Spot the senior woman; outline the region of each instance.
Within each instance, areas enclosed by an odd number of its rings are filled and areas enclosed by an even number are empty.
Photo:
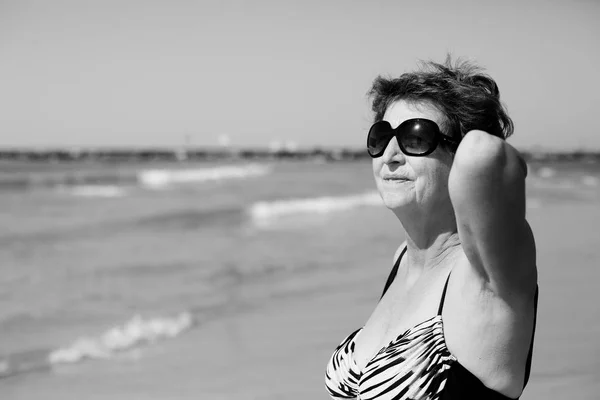
[[[512,399],[520,396],[529,378],[537,304],[536,250],[532,232],[525,218],[525,189],[526,165],[517,151],[504,140],[513,133],[513,125],[501,103],[497,83],[469,61],[452,63],[449,57],[444,64],[429,62],[416,72],[403,74],[397,79],[376,78],[371,91],[375,123],[368,133],[368,151],[371,157],[376,185],[384,203],[397,217],[406,235],[406,241],[400,245],[394,257],[394,265],[381,298],[365,325],[345,338],[333,353],[326,370],[326,386],[332,398],[392,399]]]

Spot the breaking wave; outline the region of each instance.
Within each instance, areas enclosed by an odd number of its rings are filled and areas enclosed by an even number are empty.
[[[61,187],[61,190],[70,194],[74,196],[83,197],[97,197],[106,198],[121,197],[125,195],[127,191],[123,188],[115,185],[83,185],[81,186],[76,186],[66,189]]]
[[[542,167],[537,171],[537,175],[541,178],[547,179],[556,176],[556,170],[550,167]]]
[[[585,186],[590,187],[594,187],[598,186],[600,182],[599,178],[596,177],[591,175],[586,175],[581,178],[581,183]]]
[[[226,179],[239,179],[267,175],[271,170],[269,166],[251,164],[243,166],[227,166],[210,168],[177,170],[169,170],[165,169],[147,170],[140,172],[138,176],[138,180],[143,186],[151,188],[161,188],[173,184],[178,184],[193,183],[211,181],[218,181]]]
[[[241,179],[266,175],[271,172],[271,167],[267,165],[253,164],[245,165],[230,165],[215,167],[192,168],[184,169],[177,168],[145,169],[141,170],[129,169],[108,168],[95,170],[41,171],[32,172],[0,173],[0,190],[24,190],[44,188],[63,189],[74,189],[76,195],[98,197],[111,197],[113,194],[105,195],[110,192],[115,193],[117,188],[143,187],[152,189],[163,188],[170,185],[179,184],[201,183],[211,181],[221,181],[229,179]]]
[[[258,222],[266,220],[273,220],[284,216],[296,214],[309,213],[313,214],[318,213],[320,214],[344,211],[364,206],[379,206],[383,204],[378,192],[369,192],[364,194],[341,196],[329,196],[301,199],[297,199],[279,200],[267,202],[258,202],[253,204],[248,211],[252,219]]]
[[[25,351],[0,358],[0,379],[41,369],[50,369],[53,365],[77,363],[87,359],[110,359],[118,354],[133,350],[162,340],[171,339],[190,329],[194,324],[194,319],[188,311],[172,317],[161,317],[145,319],[140,316],[136,316],[121,326],[117,326],[96,337],[83,337],[64,347],[47,351],[41,350]]]

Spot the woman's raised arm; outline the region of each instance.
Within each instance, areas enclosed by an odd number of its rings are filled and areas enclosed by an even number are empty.
[[[473,268],[479,273],[492,291],[506,299],[514,299],[532,296],[537,280],[535,243],[531,229],[525,218],[526,206],[525,195],[525,179],[527,172],[526,164],[516,149],[501,139],[481,131],[474,130],[465,135],[456,153],[449,179],[449,192],[456,216],[459,236],[466,255]]]

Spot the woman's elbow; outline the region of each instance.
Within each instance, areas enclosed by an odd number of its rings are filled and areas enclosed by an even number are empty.
[[[473,130],[466,134],[457,150],[453,164],[453,169],[462,170],[470,174],[497,172],[504,170],[508,161],[507,146],[505,141],[497,137],[491,135],[483,131]]]
[[[452,168],[457,175],[466,177],[470,180],[477,177],[481,177],[488,182],[495,181],[500,181],[509,186],[517,185],[521,185],[524,181],[527,175],[527,165],[520,153],[512,146],[505,141],[499,138],[486,133],[486,132],[474,130],[466,134],[457,151],[454,159]]]

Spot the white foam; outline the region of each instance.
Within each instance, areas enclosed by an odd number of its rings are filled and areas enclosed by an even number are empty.
[[[54,364],[75,363],[87,358],[96,359],[106,359],[111,357],[116,353],[131,350],[143,343],[151,343],[163,339],[174,338],[191,327],[193,323],[191,314],[184,312],[174,317],[168,318],[160,318],[144,319],[139,316],[134,317],[124,325],[115,327],[96,338],[80,338],[70,345],[51,352],[48,357],[49,363]]]
[[[378,192],[370,192],[356,195],[333,197],[329,196],[323,197],[300,199],[281,200],[269,202],[258,202],[252,205],[249,209],[249,213],[253,219],[258,221],[275,219],[283,216],[302,213],[327,213],[343,211],[363,206],[378,206],[383,204]]]
[[[537,175],[542,178],[550,178],[556,175],[556,171],[553,169],[549,167],[543,167],[538,170]]]
[[[70,194],[75,196],[86,197],[102,197],[106,198],[121,197],[125,195],[126,191],[121,187],[114,185],[80,185],[82,186],[77,186],[67,189],[63,188],[62,190],[66,190]]]
[[[228,179],[240,179],[265,175],[269,173],[271,169],[269,166],[252,164],[241,166],[228,166],[208,168],[172,170],[161,169],[141,171],[138,176],[138,180],[143,185],[152,188],[160,188],[172,184],[177,184],[194,183],[210,181],[218,181]]]
[[[599,180],[597,177],[589,175],[585,175],[587,176],[582,177],[581,182],[586,186],[594,187],[599,185]]]

